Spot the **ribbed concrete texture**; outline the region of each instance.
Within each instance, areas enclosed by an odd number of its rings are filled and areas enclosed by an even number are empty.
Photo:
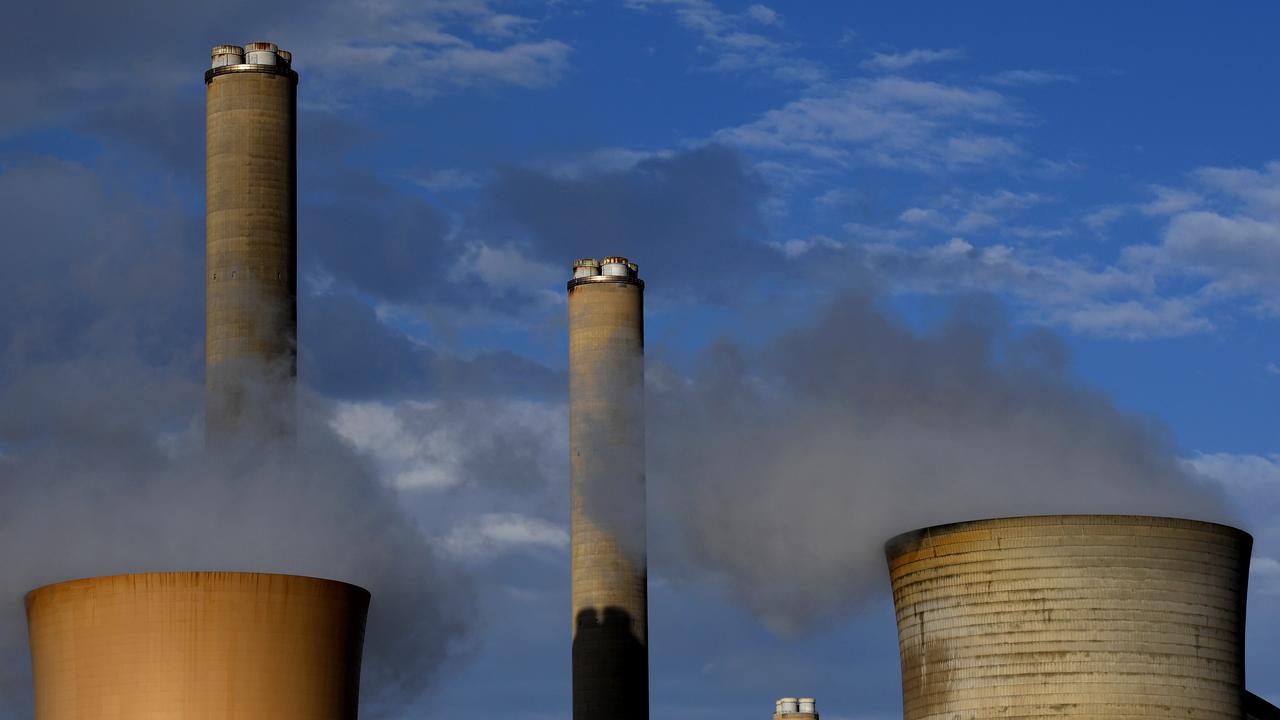
[[[357,718],[360,664],[369,593],[354,585],[305,577],[245,573],[181,572],[113,576],[63,582],[31,591],[26,599],[34,683],[35,720],[178,719],[190,720],[345,720]]]
[[[632,268],[617,276],[594,275],[571,280],[569,292],[572,606],[574,620],[572,660],[573,714],[575,720],[635,720],[648,718],[647,588],[645,553],[644,434],[643,413],[643,290]]]
[[[1244,710],[1244,637],[1246,586],[1252,538],[1246,533],[1223,525],[1176,519],[1130,516],[1043,516],[975,521],[920,530],[893,538],[886,546],[900,639],[904,716],[905,720],[969,720],[977,718],[1162,718],[1241,720]]]
[[[296,75],[269,44],[254,43],[249,56],[263,63],[271,59],[278,64],[236,64],[216,66],[206,74],[206,428],[212,438],[246,430],[245,422],[253,422],[253,433],[279,425],[290,429],[293,410],[293,378],[296,372],[296,204]],[[214,49],[214,62],[236,62],[239,58],[221,46]]]

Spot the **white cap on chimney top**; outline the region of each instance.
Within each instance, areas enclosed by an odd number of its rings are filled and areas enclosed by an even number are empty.
[[[626,258],[615,256],[604,258],[601,263],[601,274],[608,276],[614,276],[627,277],[633,275]]]
[[[793,697],[787,697],[782,699],[779,701],[780,709],[780,714],[795,713],[799,712],[798,707],[798,699]]]
[[[213,47],[211,53],[212,62],[210,67],[215,68],[244,63],[244,48],[234,45],[219,45]]]
[[[277,53],[279,48],[274,43],[262,42],[252,42],[245,45],[246,62],[249,64],[262,65],[277,65],[279,60]]]
[[[600,263],[593,258],[582,258],[574,261],[573,268],[573,277],[575,278],[595,276],[600,274]]]
[[[799,698],[798,703],[798,709],[800,713],[816,713],[816,702],[814,698]]]

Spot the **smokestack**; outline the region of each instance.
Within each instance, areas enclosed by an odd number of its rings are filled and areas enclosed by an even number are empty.
[[[1243,717],[1245,600],[1252,537],[1228,526],[1188,520],[1132,516],[1066,515],[981,520],[929,528],[896,536],[886,546],[900,640],[904,720],[935,718],[1166,718],[1237,719]]]
[[[59,583],[34,590],[26,596],[34,686],[35,720],[100,720],[105,717],[222,720],[226,718],[271,718],[275,720],[353,720],[357,719],[360,664],[369,593],[355,585],[307,577],[230,572],[175,572],[100,577]]]
[[[816,701],[812,698],[805,698],[786,697],[778,699],[775,703],[775,712],[772,720],[819,720],[819,716],[816,710]]]
[[[270,43],[250,43],[243,47],[223,44],[212,49],[212,67],[206,73],[206,432],[211,439],[244,431],[246,419],[285,431],[292,427],[293,379],[296,374],[296,252],[296,74],[291,68],[291,55]]]
[[[593,259],[575,261],[572,279],[568,282],[569,337],[573,648],[572,652],[573,720],[647,720],[648,714],[647,597],[643,385],[643,286],[635,265],[620,257],[609,257],[598,263]]]

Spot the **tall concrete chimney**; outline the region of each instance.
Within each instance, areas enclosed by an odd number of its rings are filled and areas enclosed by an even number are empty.
[[[223,45],[212,48],[212,67],[206,73],[206,433],[211,439],[245,431],[245,422],[252,419],[255,429],[291,429],[293,412],[293,379],[296,374],[297,225],[296,220],[296,74],[291,68],[291,55],[270,43],[250,43],[245,46]]]
[[[648,718],[647,599],[643,384],[643,286],[634,264],[619,256],[577,261],[568,287],[569,331],[573,650],[572,654],[573,720],[643,720]]]
[[[270,718],[274,720],[353,720],[357,719],[360,665],[369,593],[355,585],[307,577],[232,572],[173,572],[101,577],[60,583],[33,590],[26,598],[34,687],[35,720],[103,720],[107,718],[181,718],[185,720],[226,720],[230,718]]]

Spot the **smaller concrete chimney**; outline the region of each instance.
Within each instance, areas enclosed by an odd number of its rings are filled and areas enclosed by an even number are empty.
[[[212,60],[211,67],[216,68],[225,66],[243,64],[244,62],[245,51],[242,47],[234,45],[219,45],[212,48],[211,56]]]
[[[818,715],[814,698],[806,698],[784,697],[776,701],[773,720],[818,720]]]

